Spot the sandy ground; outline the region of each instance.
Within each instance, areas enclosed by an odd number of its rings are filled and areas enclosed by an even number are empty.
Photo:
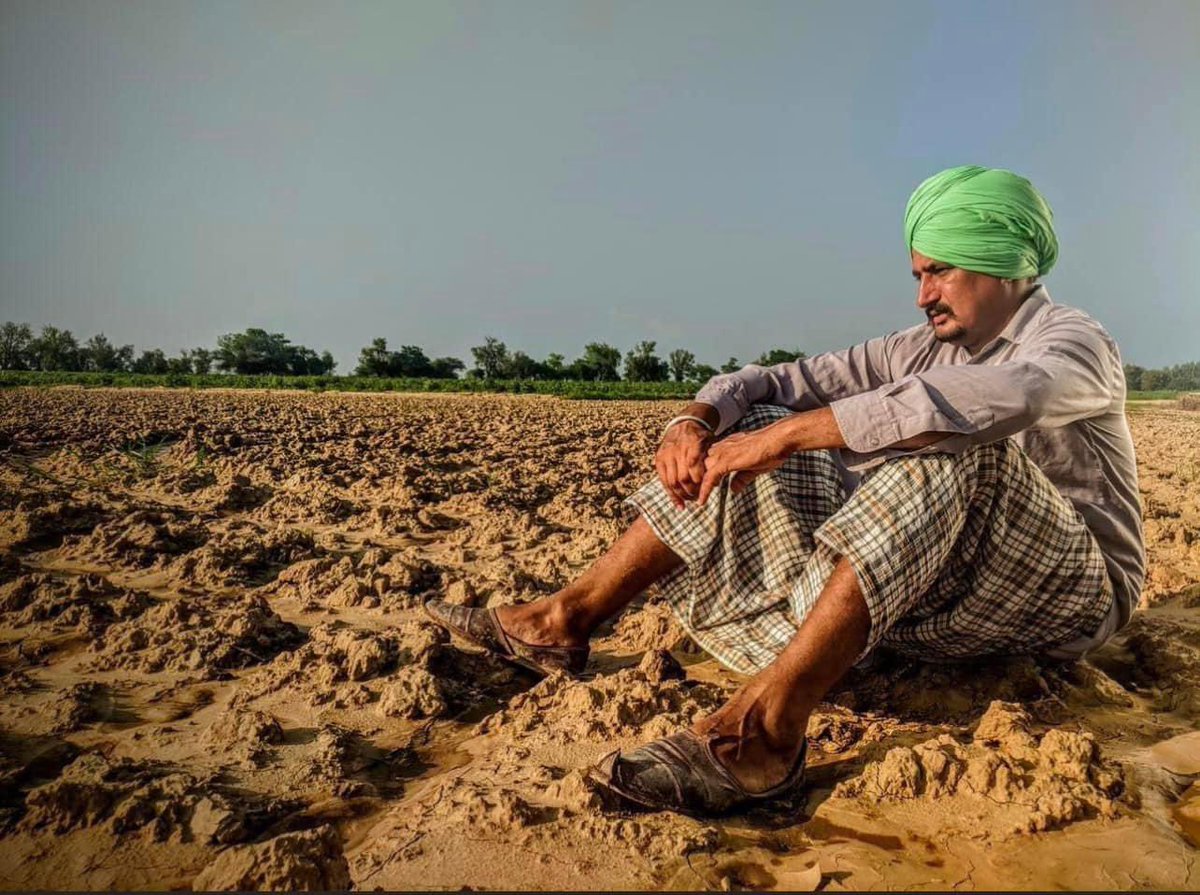
[[[657,429],[678,405],[662,403],[573,403],[537,398],[65,390],[0,392],[0,886],[7,888],[593,888],[738,889],[1200,888],[1200,478],[1200,415],[1159,407],[1130,412],[1140,460],[1151,571],[1141,610],[1125,631],[1086,662],[1064,667],[1024,659],[951,667],[889,663],[846,679],[811,721],[811,786],[805,803],[708,823],[665,814],[609,814],[585,785],[580,771],[606,752],[677,729],[718,704],[737,682],[689,644],[652,591],[601,634],[587,680],[537,679],[453,642],[422,619],[418,606],[428,593],[483,606],[550,593],[600,554],[630,518],[621,500],[649,476]]]

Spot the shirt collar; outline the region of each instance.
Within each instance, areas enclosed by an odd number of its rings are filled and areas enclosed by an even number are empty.
[[[1051,299],[1044,285],[1038,283],[1032,292],[1017,309],[997,338],[1002,339],[1014,344],[1020,344],[1023,335],[1041,312],[1051,304]]]

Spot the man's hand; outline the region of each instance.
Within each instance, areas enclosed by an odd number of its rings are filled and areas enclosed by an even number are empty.
[[[797,448],[791,436],[793,427],[782,421],[755,431],[734,434],[713,445],[708,451],[697,502],[704,506],[710,493],[726,475],[734,475],[731,486],[735,492],[743,489],[754,477],[778,469]]]
[[[658,475],[677,508],[684,509],[685,501],[696,499],[705,471],[705,458],[713,437],[703,426],[691,421],[683,421],[672,426],[668,429],[656,453],[655,464]]]

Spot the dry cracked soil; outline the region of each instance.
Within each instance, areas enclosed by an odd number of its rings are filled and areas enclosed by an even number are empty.
[[[810,722],[810,787],[804,802],[707,822],[662,813],[614,814],[590,790],[581,772],[606,752],[676,730],[718,705],[739,682],[691,645],[652,589],[600,633],[585,679],[536,678],[470,649],[423,620],[419,605],[431,594],[480,607],[547,595],[598,557],[631,519],[623,499],[649,477],[657,431],[677,406],[658,402],[573,403],[546,398],[63,389],[0,391],[0,887],[8,889],[857,889],[1200,888],[1200,415],[1159,404],[1129,413],[1139,456],[1150,570],[1140,609],[1125,631],[1085,661],[1063,667],[1024,657],[948,667],[890,660],[845,678]]]

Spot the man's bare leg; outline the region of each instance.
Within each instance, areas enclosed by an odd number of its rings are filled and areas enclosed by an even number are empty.
[[[526,604],[498,607],[497,616],[501,626],[510,635],[531,645],[581,646],[586,644],[589,636],[604,620],[616,614],[651,584],[680,565],[682,560],[659,540],[643,517],[639,516],[635,521],[608,551],[577,579],[550,597]]]
[[[761,792],[783,781],[798,758],[811,712],[828,691],[853,664],[865,646],[870,632],[870,615],[851,564],[843,557],[838,562],[814,607],[779,657],[738,691],[721,709],[693,725],[695,732],[723,737],[713,748],[720,760],[750,792]]]

